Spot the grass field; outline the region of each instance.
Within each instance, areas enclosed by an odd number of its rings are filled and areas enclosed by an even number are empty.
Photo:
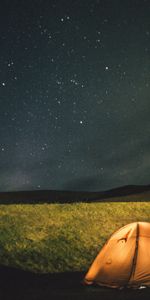
[[[94,203],[62,204],[14,205],[0,205],[0,264],[10,266],[41,273],[49,272],[51,273],[71,271],[86,271],[96,255],[104,243],[112,233],[114,231],[125,224],[137,221],[145,221],[150,222],[150,202],[132,202],[128,203],[122,202],[119,203],[113,202]]]

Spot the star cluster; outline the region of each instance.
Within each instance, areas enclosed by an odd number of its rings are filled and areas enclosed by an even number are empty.
[[[150,106],[149,98],[150,90],[150,28],[149,24],[150,4],[148,0],[117,1],[99,0],[76,1],[36,0],[30,1],[6,1],[1,5],[0,16],[0,106],[0,191],[17,190],[46,189],[71,190],[102,190],[126,184],[149,184],[150,164],[149,146],[150,126],[149,122]]]

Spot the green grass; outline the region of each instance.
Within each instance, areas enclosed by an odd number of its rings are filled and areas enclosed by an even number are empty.
[[[108,203],[96,203],[62,204],[64,205],[56,204],[24,205],[0,205],[0,264],[17,267],[36,272],[53,272],[76,271],[82,271],[87,269],[104,243],[114,231],[125,224],[137,221],[146,221],[150,222],[150,203],[146,202],[114,203],[106,202]]]

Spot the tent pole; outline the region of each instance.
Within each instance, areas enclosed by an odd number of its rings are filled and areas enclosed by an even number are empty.
[[[130,281],[132,276],[133,277],[134,276],[136,267],[138,252],[139,237],[139,223],[137,223],[136,235],[135,250],[133,260],[132,266],[129,279],[128,278],[127,286]]]

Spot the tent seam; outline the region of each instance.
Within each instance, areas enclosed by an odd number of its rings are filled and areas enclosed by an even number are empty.
[[[139,234],[139,223],[137,223],[136,238],[135,252],[134,253],[133,262],[130,275],[129,279],[127,283],[127,286],[130,281],[132,276],[134,276],[135,272],[136,265],[138,252],[138,248]]]

